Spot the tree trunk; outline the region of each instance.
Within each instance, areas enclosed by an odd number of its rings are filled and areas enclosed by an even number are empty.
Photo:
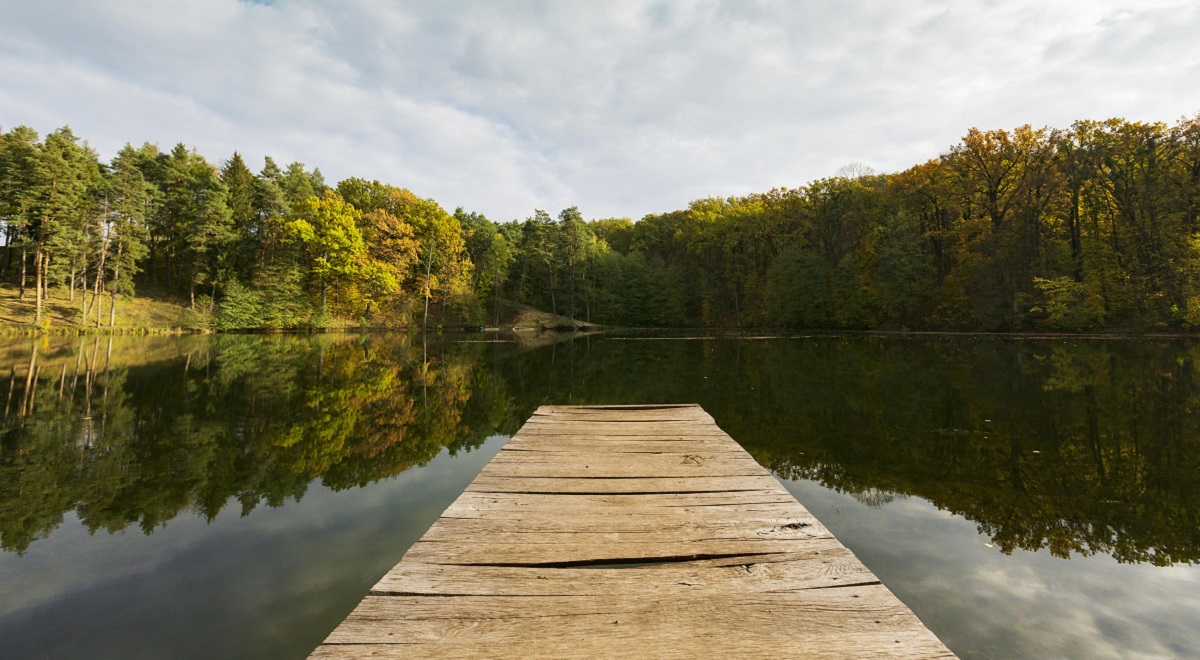
[[[85,271],[83,275],[81,289],[81,319],[80,323],[81,327],[85,325],[90,309],[88,305],[88,290]]]
[[[735,315],[737,327],[741,327],[742,325],[740,307],[740,301],[739,290],[740,288],[735,281],[734,293],[735,309]]]
[[[196,279],[194,273],[190,280],[189,292],[190,302],[190,309],[195,309],[195,287]]]
[[[47,251],[43,252],[43,272],[41,280],[42,282],[42,300],[44,301],[48,300],[50,255]]]
[[[1076,187],[1072,192],[1071,208],[1068,219],[1069,223],[1073,275],[1076,282],[1082,282],[1081,236],[1080,223],[1080,192]]]
[[[103,279],[106,263],[107,252],[109,248],[110,242],[110,238],[105,238],[101,244],[100,254],[97,267],[97,277],[95,282],[96,292],[93,297],[93,301],[97,300],[102,286]],[[84,270],[84,288],[85,310],[85,317],[90,309],[86,304],[86,267]]]
[[[423,330],[427,331],[428,325],[428,312],[431,293],[431,287],[430,283],[431,279],[432,264],[434,253],[431,248],[426,265],[426,274],[425,281],[423,286],[425,299],[424,305]]]
[[[97,268],[97,276],[94,283],[95,290],[93,296],[93,303],[96,307],[96,327],[100,328],[101,303],[102,295],[105,285],[104,276],[108,246],[107,238],[102,245],[100,257]],[[85,309],[91,309],[85,306]]]
[[[38,245],[35,256],[35,325],[40,327],[42,320],[43,303],[42,298],[43,288],[42,290],[43,266],[43,253],[40,245]]]
[[[8,225],[5,230],[5,253],[3,267],[3,277],[7,278],[11,267],[12,255],[12,248],[15,236],[14,226]]]
[[[114,276],[110,286],[111,290],[110,295],[111,295],[110,312],[109,327],[114,329],[115,325],[116,289],[116,285],[119,279],[119,268],[114,270]],[[119,255],[123,246],[119,246],[118,251]]]
[[[25,386],[20,407],[20,416],[24,416],[26,412],[26,407],[31,387],[34,374],[37,364],[36,360],[37,356],[37,342],[35,341],[32,345],[31,357],[27,372]]]
[[[20,275],[19,298],[20,300],[24,300],[25,296],[26,282],[27,272],[26,268],[27,256],[27,249],[22,245],[21,256],[21,271]]]
[[[550,280],[550,290],[552,306],[552,313],[557,317],[557,312],[555,292],[554,270],[551,266],[549,270]]]
[[[103,274],[102,270],[98,275],[96,282],[96,293],[94,297],[94,304],[96,308],[96,321],[95,326],[98,330],[101,326],[101,321],[102,303],[105,286]]]

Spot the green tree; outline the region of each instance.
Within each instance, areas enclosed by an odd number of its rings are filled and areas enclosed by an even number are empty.
[[[326,191],[321,197],[314,196],[294,205],[285,228],[285,236],[301,245],[311,277],[315,280],[320,292],[320,311],[326,314],[328,289],[342,280],[350,281],[361,276],[362,264],[367,249],[357,225],[359,211],[333,191]]]
[[[558,243],[561,249],[560,254],[566,272],[568,300],[567,314],[572,318],[579,317],[578,293],[587,293],[586,284],[587,280],[588,266],[599,250],[599,245],[595,235],[583,218],[582,214],[576,205],[560,211],[558,231],[560,235]],[[585,303],[588,317],[590,315],[591,300],[585,295]]]
[[[28,241],[28,230],[36,200],[37,183],[39,174],[40,147],[38,134],[30,127],[18,126],[3,134],[0,152],[0,219],[4,221],[7,251],[5,263],[5,273],[9,268],[14,246],[19,246],[21,254],[20,271],[20,298],[24,298],[26,285]]]
[[[81,243],[82,229],[93,210],[90,189],[98,177],[99,172],[94,153],[79,144],[69,128],[63,128],[47,136],[39,151],[26,194],[21,197],[25,220],[25,230],[34,251],[36,301],[35,324],[41,325],[43,320],[43,308],[52,259],[71,261]]]
[[[135,290],[134,277],[140,270],[142,262],[148,253],[147,243],[149,235],[147,220],[155,214],[155,189],[144,177],[138,166],[138,153],[127,143],[114,160],[105,182],[105,190],[107,197],[107,209],[105,235],[108,240],[108,250],[100,259],[111,272],[110,285],[111,298],[109,325],[115,327],[116,299],[117,294],[132,298]]]
[[[250,280],[253,269],[257,264],[261,248],[261,235],[257,204],[258,188],[255,176],[246,165],[241,155],[236,151],[221,167],[220,178],[228,192],[228,200],[230,224],[235,236],[232,245],[232,254],[229,260],[233,273],[245,280]]]
[[[195,309],[195,295],[197,283],[212,286],[214,299],[217,285],[230,266],[228,248],[234,237],[228,200],[228,191],[217,170],[200,156],[180,144],[171,153],[169,165],[170,175],[173,185],[166,203],[173,207],[175,236],[181,269],[186,273],[190,306]]]
[[[318,168],[307,172],[303,163],[293,162],[287,166],[286,170],[279,176],[279,184],[288,205],[296,205],[314,196],[320,196],[328,189]]]
[[[282,172],[269,156],[265,158],[264,167],[254,181],[254,215],[251,227],[243,230],[257,247],[257,265],[260,270],[265,269],[274,262],[273,258],[280,246],[284,220],[289,208],[282,186]]]
[[[412,194],[397,210],[399,218],[412,226],[418,246],[417,281],[423,301],[422,326],[428,328],[429,308],[430,302],[437,298],[443,303],[443,309],[451,297],[464,291],[469,280],[472,266],[467,252],[462,230],[457,220],[431,199],[421,199]]]

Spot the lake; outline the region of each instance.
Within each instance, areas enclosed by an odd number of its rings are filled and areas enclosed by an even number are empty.
[[[1200,655],[1200,372],[1200,344],[1182,340],[1050,339],[979,336],[818,335],[785,337],[421,335],[378,335],[119,337],[12,339],[0,343],[0,397],[5,398],[0,453],[0,632],[5,657],[305,657],[457,496],[527,417],[541,404],[699,403],[847,546],[953,650],[963,657],[1167,657]]]

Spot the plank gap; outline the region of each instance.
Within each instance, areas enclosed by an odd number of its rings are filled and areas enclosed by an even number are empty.
[[[556,562],[498,562],[470,563],[448,562],[428,562],[436,565],[508,568],[533,568],[546,569],[569,568],[626,568],[628,564],[640,564],[636,568],[669,564],[681,564],[690,562],[761,557],[779,554],[775,552],[762,552],[760,553],[699,553],[687,555],[652,557],[607,558]]]

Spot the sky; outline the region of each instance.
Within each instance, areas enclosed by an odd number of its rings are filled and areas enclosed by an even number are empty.
[[[353,175],[405,187],[450,209],[460,206],[501,222],[578,205],[586,217],[640,217],[687,207],[689,200],[797,187],[854,163],[896,172],[945,152],[970,128],[1069,127],[1074,120],[1116,117],[1170,123],[1200,113],[1200,6],[1195,0],[832,0],[828,1],[594,0],[406,2],[375,0],[0,0],[0,130],[26,124],[44,133],[67,124],[109,160],[124,143],[188,144],[217,164],[238,150],[257,171],[264,156],[319,167],[330,184]]]

